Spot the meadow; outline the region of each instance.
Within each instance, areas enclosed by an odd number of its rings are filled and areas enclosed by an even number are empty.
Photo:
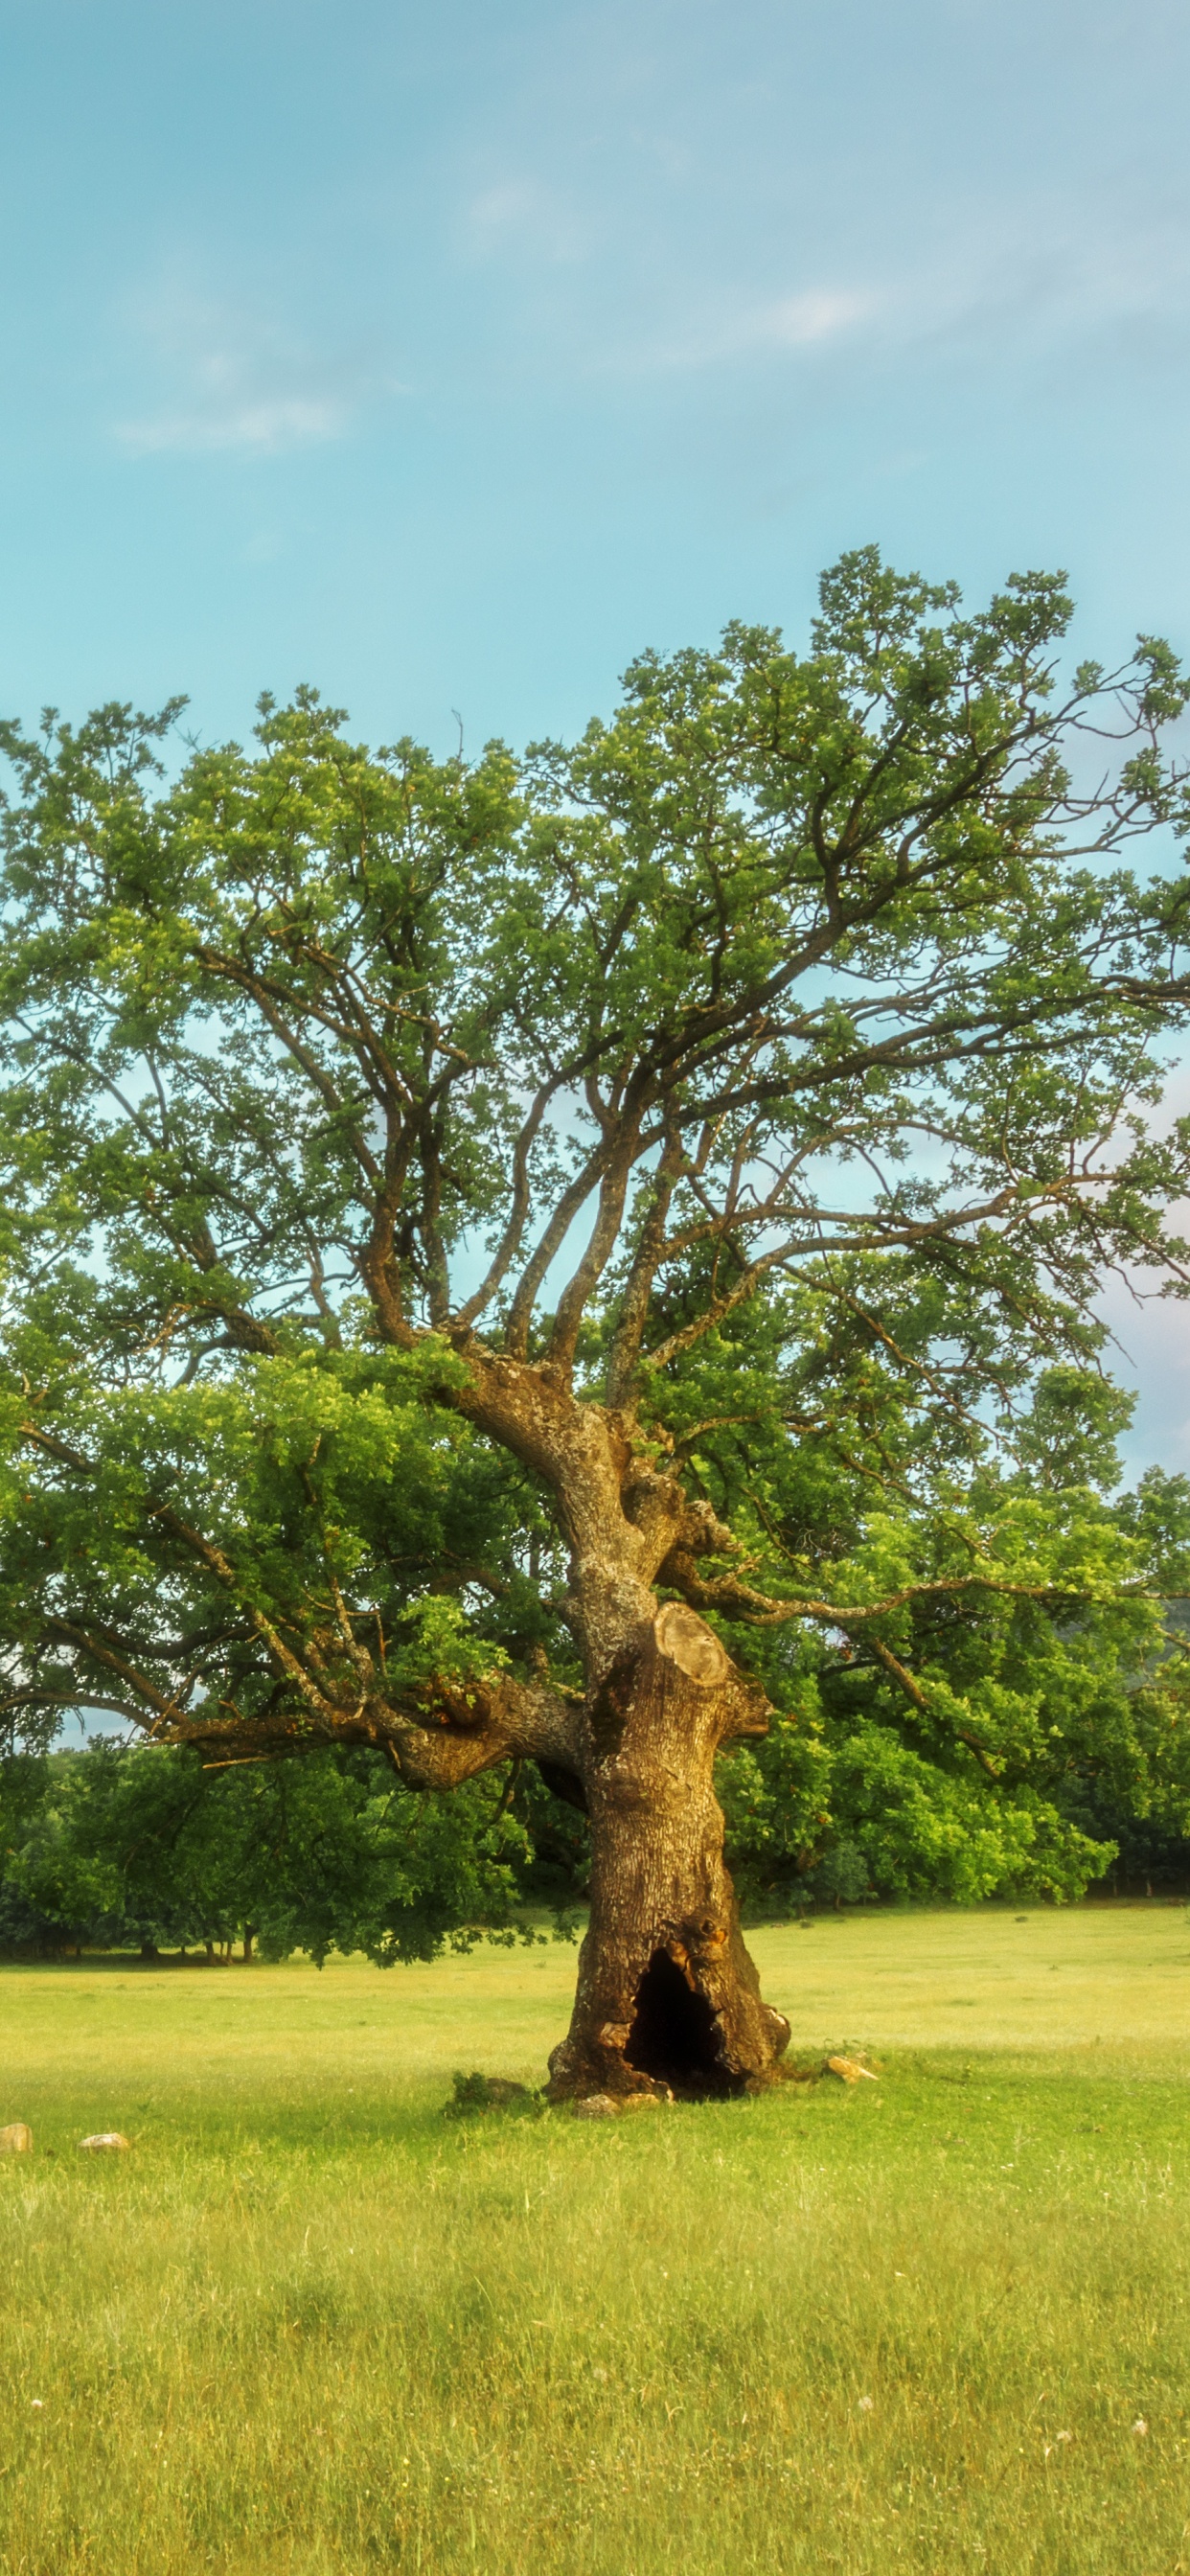
[[[768,1995],[791,2015],[801,2063],[842,2047],[869,2050],[880,2083],[788,2085],[761,2097],[592,2124],[534,2111],[444,2120],[455,2068],[541,2080],[546,2050],[564,2027],[575,1952],[560,1943],[381,1973],[362,1964],[144,1969],[128,1960],[0,1969],[0,2121],[29,2120],[35,2152],[0,2159],[0,2566],[13,2576],[364,2576],[369,2569],[515,2576],[887,2576],[1170,2576],[1190,2567],[1190,1923],[1180,1906],[851,1916],[754,1934]],[[114,2126],[134,2141],[127,2157],[84,2158],[76,2140]]]

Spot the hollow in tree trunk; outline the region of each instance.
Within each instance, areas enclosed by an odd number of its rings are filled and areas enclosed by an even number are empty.
[[[623,1650],[586,1709],[580,1772],[592,1834],[591,1907],[569,2033],[550,2058],[550,2096],[557,2101],[599,2091],[615,2096],[661,2090],[688,2097],[733,2095],[765,2083],[789,2040],[789,2024],[761,1998],[757,1972],[742,1938],[734,1890],[723,1860],[723,1817],[712,1786],[714,1758],[724,1739],[763,1726],[764,1696],[735,1670],[713,1632],[685,1606],[670,1602]]]

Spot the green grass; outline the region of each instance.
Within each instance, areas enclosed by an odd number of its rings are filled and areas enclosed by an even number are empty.
[[[146,1972],[128,1962],[0,1971],[0,2118],[32,2121],[36,2153],[0,2161],[0,2560],[5,2576],[360,2576],[374,2568],[514,2576],[745,2576],[745,2571],[955,2576],[1168,2576],[1190,2565],[1189,1926],[1180,1908],[885,1917],[757,1934],[767,1993],[793,2016],[797,2051],[869,2045],[881,2085],[822,2086],[604,2124],[508,2115],[452,2125],[440,2116],[455,2066],[540,2080],[546,2048],[563,2028],[575,1954],[556,1947],[381,1974],[360,1965]],[[114,2125],[134,2138],[130,2157],[92,2162],[74,2151],[83,2132]]]

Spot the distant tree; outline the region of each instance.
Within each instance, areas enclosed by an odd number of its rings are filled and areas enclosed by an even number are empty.
[[[1130,839],[1184,819],[1185,787],[1160,746],[1188,691],[1166,646],[1146,640],[1124,670],[1057,676],[1069,608],[1058,581],[1029,575],[968,618],[954,591],[895,576],[867,549],[827,575],[808,657],[764,629],[729,628],[720,651],[636,662],[614,720],[518,764],[499,746],[439,765],[409,743],[370,755],[311,694],[262,707],[257,749],[195,750],[172,785],[153,766],[176,709],[3,737],[17,786],[4,818],[9,1493],[1,1606],[14,1723],[96,1699],[217,1761],[344,1744],[376,1748],[418,1792],[526,1763],[589,1819],[591,1911],[570,2032],[551,2058],[555,2097],[669,2081],[727,2091],[767,2076],[788,2032],[761,1997],[723,1860],[715,1756],[762,1743],[776,1707],[792,1781],[818,1760],[803,1657],[854,1748],[852,1809],[895,1818],[919,1762],[956,1847],[987,1832],[1061,1892],[1103,1857],[1052,1796],[1054,1729],[1089,1723],[1075,1637],[1086,1620],[1134,1676],[1152,1670],[1163,1619],[1138,1540],[1038,1478],[1008,1498],[987,1489],[989,1438],[1097,1366],[1093,1301],[1106,1268],[1123,1261],[1184,1282],[1162,1212],[1187,1189],[1188,1137],[1145,1132],[1168,1036],[1187,1022],[1185,873],[1139,885],[1120,861]]]
[[[34,1830],[45,1798],[48,1766],[44,1753],[14,1751],[8,1746],[0,1756],[0,1955],[19,1953],[50,1955],[64,1947],[64,1926],[44,1916],[29,1900],[18,1879],[19,1856]]]
[[[460,1938],[460,1911],[512,1933],[526,1848],[523,1830],[498,1807],[497,1791],[485,1781],[470,1785],[459,1801],[426,1803],[403,1796],[389,1765],[371,1751],[317,1752],[302,1763],[208,1769],[190,1748],[124,1745],[98,1740],[85,1749],[20,1762],[8,1799],[10,1842],[0,1861],[0,1941],[138,1947],[148,1959],[165,1949],[243,1945],[244,1955],[285,1956],[300,1947],[320,1963],[330,1949],[365,1952],[381,1963],[433,1956],[444,1938]]]
[[[1137,1493],[1112,1501],[1095,1489],[1103,1456],[1103,1382],[1089,1378],[1085,1450],[1077,1452],[1071,1376],[1063,1371],[1054,1449],[1042,1446],[1055,1409],[1044,1377],[1033,1417],[1020,1427],[1030,1466],[1012,1473],[973,1472],[950,1501],[935,1493],[933,1566],[956,1572],[973,1541],[1010,1578],[1012,1566],[1049,1570],[1053,1591],[961,1589],[933,1595],[921,1581],[879,1640],[896,1648],[890,1664],[876,1646],[839,1651],[804,1634],[769,1682],[776,1708],[767,1738],[725,1761],[721,1788],[732,1872],[753,1907],[877,1896],[967,1902],[995,1896],[1069,1900],[1120,1862],[1124,1884],[1190,1884],[1190,1721],[1186,1609],[1190,1604],[1190,1483],[1152,1471]],[[912,1532],[918,1576],[926,1562],[927,1514],[919,1512]],[[1070,1481],[1049,1480],[1060,1465]]]

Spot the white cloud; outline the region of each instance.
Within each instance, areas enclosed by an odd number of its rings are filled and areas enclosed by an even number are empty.
[[[127,454],[142,456],[171,452],[191,455],[232,450],[272,455],[299,445],[320,444],[342,435],[350,416],[348,408],[337,402],[299,397],[253,395],[240,399],[203,401],[116,424],[115,435]]]
[[[733,315],[710,316],[702,326],[657,353],[661,364],[699,366],[746,354],[810,349],[838,339],[874,314],[876,303],[870,292],[836,287],[820,287],[748,305]]]
[[[582,258],[590,239],[590,224],[582,220],[572,202],[562,192],[535,179],[512,176],[477,192],[466,206],[463,221],[465,246],[474,257],[489,258],[505,255],[542,260],[549,266]]]
[[[274,320],[235,300],[199,292],[185,282],[170,278],[132,305],[128,317],[143,372],[156,382],[148,402],[113,423],[114,438],[128,456],[239,454],[265,457],[344,437],[365,399],[388,387],[358,359],[316,349]]]
[[[614,372],[641,373],[707,369],[737,361],[811,352],[842,340],[878,315],[878,297],[865,289],[823,286],[760,300],[742,300],[732,309],[719,300],[672,333],[658,330],[634,346],[614,348],[599,366]]]
[[[991,210],[966,228],[944,258],[890,278],[881,295],[882,329],[891,348],[947,348],[985,359],[1040,359],[1065,365],[1081,350],[1107,360],[1113,347],[1135,360],[1146,346],[1170,351],[1190,316],[1190,235],[1183,223],[1130,221],[1110,206],[1094,219],[1055,197],[1020,212],[1013,228]]]
[[[812,359],[856,347],[866,357],[887,358],[916,350],[979,358],[1052,360],[1082,348],[1133,347],[1178,327],[1190,314],[1190,239],[1172,222],[1124,231],[1104,220],[1095,228],[1056,199],[1024,210],[1009,229],[1000,210],[985,210],[956,230],[943,254],[870,272],[856,281],[831,278],[761,295],[722,287],[676,302],[628,337],[612,339],[589,363],[598,371],[638,376]]]
[[[818,290],[777,300],[769,306],[760,308],[752,319],[751,336],[755,343],[790,348],[809,346],[834,337],[873,314],[874,300],[870,294],[852,291]]]

